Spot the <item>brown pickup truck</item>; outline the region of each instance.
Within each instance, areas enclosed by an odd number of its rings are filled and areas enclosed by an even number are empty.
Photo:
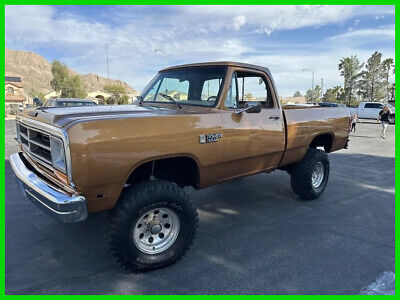
[[[165,266],[175,262],[186,252],[192,243],[198,227],[198,216],[195,206],[183,188],[189,186],[200,189],[240,177],[281,169],[291,174],[291,187],[299,199],[311,200],[320,196],[327,185],[330,167],[327,153],[345,148],[348,141],[348,113],[345,108],[287,106],[282,109],[272,77],[268,69],[260,66],[231,62],[216,62],[176,66],[160,71],[131,105],[58,108],[42,107],[27,110],[16,118],[17,136],[21,151],[10,156],[11,165],[26,197],[60,221],[68,223],[85,220],[90,213],[109,211],[106,218],[105,237],[112,254],[123,267],[131,271],[147,270]]]

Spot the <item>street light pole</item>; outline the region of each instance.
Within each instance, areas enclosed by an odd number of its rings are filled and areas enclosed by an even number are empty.
[[[159,52],[163,54],[164,56],[165,68],[167,68],[167,55],[165,51],[159,49],[155,49],[154,52]]]

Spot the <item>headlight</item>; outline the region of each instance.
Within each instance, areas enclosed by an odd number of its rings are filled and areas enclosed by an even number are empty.
[[[58,169],[64,172],[66,172],[66,164],[64,148],[62,140],[61,140],[57,138],[51,137],[50,142],[51,153],[52,161],[53,166]]]

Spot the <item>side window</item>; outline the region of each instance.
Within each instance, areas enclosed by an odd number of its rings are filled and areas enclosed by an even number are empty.
[[[383,108],[383,105],[378,103],[366,103],[365,106],[365,108],[376,108],[374,109],[379,108]]]
[[[232,77],[230,88],[225,102],[225,106],[228,108],[236,108],[238,107],[237,88],[237,82],[236,73],[234,73]]]
[[[268,86],[262,77],[256,74],[246,73],[238,73],[237,78],[239,94],[239,105],[242,106],[244,105],[246,101],[256,101],[260,102],[263,108],[273,108],[274,105],[270,91]]]
[[[165,102],[169,102],[169,100],[160,95],[159,94],[159,93],[163,93],[168,95],[179,101],[186,100],[188,99],[189,83],[190,82],[186,80],[182,81],[176,78],[164,78],[159,89],[157,96],[155,101]],[[149,94],[152,92],[150,90]]]
[[[215,101],[217,97],[219,90],[221,82],[221,79],[212,79],[204,81],[202,90],[201,95],[201,100],[210,100],[208,99]]]

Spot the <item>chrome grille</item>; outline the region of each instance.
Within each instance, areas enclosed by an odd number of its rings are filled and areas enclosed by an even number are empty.
[[[17,126],[18,138],[24,150],[32,156],[38,160],[38,162],[43,164],[48,168],[52,169],[52,161],[50,145],[50,135],[46,133],[36,129],[28,127],[18,121]]]

